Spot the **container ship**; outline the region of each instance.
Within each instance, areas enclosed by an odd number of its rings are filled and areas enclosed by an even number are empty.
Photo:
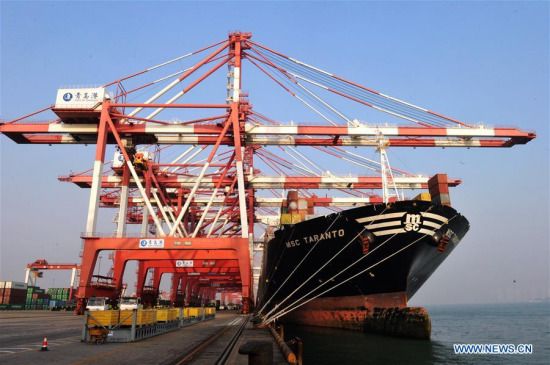
[[[427,311],[423,308],[413,308],[406,306],[409,300],[458,244],[470,227],[467,219],[451,207],[447,188],[436,180],[442,176],[435,175],[430,181],[430,194],[424,193],[416,199],[368,205],[310,219],[304,219],[307,199],[300,199],[295,192],[290,192],[282,215],[280,228],[273,233],[264,250],[264,259],[258,293],[257,314],[264,323],[275,321],[307,325],[343,328],[417,338],[430,338],[431,324]]]

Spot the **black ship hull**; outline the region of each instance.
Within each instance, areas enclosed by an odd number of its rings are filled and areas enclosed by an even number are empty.
[[[376,308],[406,307],[408,301],[452,251],[470,228],[468,221],[451,207],[433,204],[425,201],[404,201],[388,204],[370,205],[304,221],[296,224],[283,226],[266,245],[257,303],[258,313],[262,318],[296,318],[298,313],[306,317],[305,310],[372,310]],[[316,324],[315,315],[307,324]]]

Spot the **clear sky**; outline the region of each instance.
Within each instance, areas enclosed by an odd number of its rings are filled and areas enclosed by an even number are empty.
[[[97,85],[225,38],[231,30],[253,31],[255,40],[288,54],[386,93],[470,122],[515,127],[536,131],[539,138],[525,146],[495,150],[391,150],[390,157],[394,166],[418,173],[444,172],[465,182],[452,191],[452,203],[471,221],[471,230],[461,244],[418,293],[412,304],[492,302],[527,300],[549,295],[549,137],[549,7],[547,2],[149,2],[1,2],[1,6],[1,93],[0,118],[7,120],[53,103],[57,87],[72,85]],[[88,191],[58,182],[56,176],[91,168],[94,152],[93,146],[42,146],[18,145],[1,136],[0,216],[0,280],[23,280],[24,265],[38,258],[64,262],[77,262],[80,245],[79,233],[84,230]],[[291,108],[294,104],[282,93],[265,94],[260,81],[244,78],[253,104],[264,113],[285,121],[299,121],[306,115]],[[41,286],[67,286],[68,274],[46,274]],[[99,223],[112,231],[112,211]],[[372,121],[384,120],[384,114]]]

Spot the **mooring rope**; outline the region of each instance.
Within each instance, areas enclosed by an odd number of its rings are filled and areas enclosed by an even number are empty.
[[[293,270],[291,273],[271,296],[269,300],[262,307],[258,312],[259,316],[265,308],[272,300],[275,296],[291,277],[310,254],[316,247],[319,242],[322,235],[321,235],[314,245],[307,253]],[[332,258],[313,274],[310,277],[307,281],[303,283],[288,296],[282,302],[277,304],[272,310],[267,313],[264,317],[268,316],[290,297],[292,295],[304,285],[315,275],[331,261],[337,256],[352,242],[360,235],[366,230],[366,227],[355,237],[342,249],[337,253]],[[326,233],[334,224],[340,217],[342,213],[338,213],[338,215],[329,226],[323,233]],[[387,204],[380,213],[375,216],[376,217],[371,224],[377,221],[379,216],[381,216],[388,208]]]
[[[320,240],[321,239],[318,239],[313,246],[296,266],[290,274],[271,296],[270,298],[262,307],[258,312],[259,316],[265,308],[271,301],[280,290],[292,276],[300,266],[307,258],[311,252],[315,249]],[[335,223],[341,216],[341,213],[337,213],[337,216],[323,233],[326,233]]]
[[[270,314],[277,309],[285,302],[295,293],[314,277],[335,258],[343,251],[352,243],[366,230],[368,226],[366,226],[352,239],[339,251],[320,267],[317,271],[310,275],[308,279],[304,282],[285,298],[284,298],[282,302],[276,304],[269,312],[264,315],[264,318],[269,318]],[[369,226],[375,223],[382,214],[388,209],[388,205],[387,204],[383,210],[380,213],[376,215],[374,220],[369,224]],[[396,235],[394,235],[377,247],[378,248],[384,244]],[[271,301],[275,295],[281,288],[280,286],[277,291],[272,296],[269,301]],[[313,250],[319,241],[319,239],[313,248],[308,252],[306,256]],[[361,258],[361,259],[367,257],[371,253],[375,251],[376,249]],[[261,310],[263,310],[267,304],[267,302],[258,313],[261,314]],[[289,278],[287,278],[283,284],[287,282]],[[293,274],[297,268],[295,268],[292,273]],[[302,260],[300,264],[304,261]],[[327,229],[325,232],[329,230]],[[284,308],[288,308],[288,306]]]
[[[274,311],[273,310],[266,315],[267,320],[272,317],[277,316],[277,314],[291,307],[298,302],[317,290],[328,283],[333,279],[337,277],[359,262],[364,259],[383,246],[397,235],[397,233],[395,233],[371,251],[370,251],[365,255],[358,259],[354,262],[345,268],[329,279],[325,281],[315,288],[311,290],[307,293],[276,313],[270,317],[267,316]],[[277,305],[274,309],[278,308],[279,306],[287,300],[299,289],[306,283],[314,277],[326,264],[318,270],[313,274],[299,287],[287,296],[282,302]],[[357,237],[367,228],[364,228],[361,232],[350,241],[344,248],[346,248],[350,243],[354,242]],[[337,256],[336,254],[331,260]]]
[[[281,305],[291,298],[293,294],[294,294],[306,284],[313,278],[324,268],[338,256],[363,233],[367,229],[365,227],[342,247],[341,249],[330,258],[320,267],[304,281],[288,295],[279,303],[276,304],[269,312],[264,315],[267,317],[272,313],[278,309]]]
[[[374,264],[335,285],[324,291],[291,308],[291,306],[308,295],[317,290],[351,267],[364,258],[368,256],[368,254],[360,258],[343,270],[336,274],[314,289],[277,313],[263,320],[263,323],[270,323],[284,315],[296,309],[325,294],[351,280],[358,276],[363,274],[401,252],[429,235],[425,234],[406,246],[380,260]],[[447,223],[453,220],[459,214],[456,214],[448,220]],[[430,207],[427,211],[432,209]],[[377,247],[383,246],[381,245]]]
[[[427,235],[423,235],[423,236],[414,241],[406,246],[391,254],[372,265],[348,278],[347,279],[320,293],[291,308],[287,307],[283,310],[276,314],[266,319],[263,323],[270,323],[284,315],[302,306],[324,294],[340,286],[358,276],[375,267],[404,250],[425,237]],[[314,291],[321,287],[322,285],[321,285],[313,290]],[[325,282],[325,283],[330,281],[332,278]]]

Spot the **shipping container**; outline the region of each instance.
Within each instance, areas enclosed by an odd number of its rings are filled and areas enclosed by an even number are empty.
[[[27,289],[27,284],[23,282],[7,281],[8,282],[3,282],[5,283],[4,287],[6,288],[23,289]]]
[[[70,295],[70,288],[49,288],[47,292],[50,296],[53,299],[58,300],[62,300],[67,301],[71,299],[69,293]]]
[[[26,296],[25,295],[26,292],[25,289],[19,289],[15,287],[19,285],[13,285],[12,282],[8,282],[9,284],[9,288],[7,287],[3,288],[0,302],[1,304],[18,305],[24,305]]]

